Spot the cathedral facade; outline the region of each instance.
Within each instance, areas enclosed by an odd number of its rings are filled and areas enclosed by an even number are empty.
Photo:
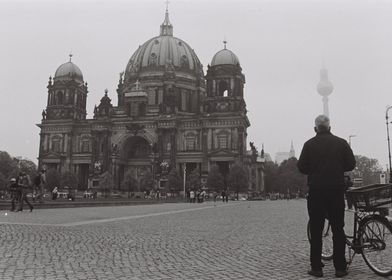
[[[58,67],[53,78],[49,77],[47,107],[42,113],[42,122],[38,125],[41,130],[40,134],[39,167],[45,169],[54,168],[61,172],[70,171],[77,175],[81,189],[98,186],[102,173],[111,173],[112,189],[121,189],[125,177],[129,174],[139,183],[146,176],[152,176],[157,187],[165,187],[168,170],[175,168],[182,177],[197,169],[203,184],[212,165],[218,165],[223,175],[227,175],[231,166],[235,163],[243,164],[249,174],[249,189],[256,192],[263,192],[263,159],[252,144],[252,151],[247,151],[247,129],[250,125],[247,114],[244,92],[245,79],[238,57],[225,47],[214,55],[205,76],[203,72],[203,67],[193,49],[183,40],[173,36],[173,28],[166,10],[165,18],[160,28],[160,34],[144,43],[134,52],[125,69],[120,75],[117,91],[117,105],[113,104],[106,90],[98,106],[94,107],[94,115],[92,119],[86,119],[86,105],[88,86],[83,77],[82,71],[71,60]]]

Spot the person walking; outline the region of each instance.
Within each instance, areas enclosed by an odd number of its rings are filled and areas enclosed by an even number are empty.
[[[15,203],[19,203],[19,202],[21,195],[21,189],[17,182],[15,178],[11,178],[10,181],[10,187],[9,187],[11,195],[11,210],[9,211],[15,211]]]
[[[22,171],[19,175],[18,184],[20,185],[21,189],[21,193],[18,211],[23,211],[23,202],[25,202],[29,205],[30,209],[30,212],[32,212],[33,208],[32,204],[29,201],[27,197],[27,193],[29,188],[31,188],[31,181],[29,175],[23,172]]]
[[[324,115],[320,115],[315,120],[315,128],[316,136],[308,140],[304,145],[300,156],[297,165],[300,172],[307,175],[307,182],[309,190],[308,197],[308,211],[310,222],[310,260],[311,268],[307,274],[317,277],[323,277],[321,257],[322,247],[322,233],[326,216],[327,216],[332,229],[333,237],[333,261],[335,269],[335,277],[340,278],[348,275],[345,254],[344,214],[345,204],[344,197],[345,189],[344,172],[350,171],[354,169],[356,162],[352,150],[345,140],[334,135],[330,131],[330,121],[328,117]]]
[[[44,190],[44,186],[46,182],[45,175],[45,170],[41,169],[38,173],[34,178],[33,183],[33,189],[34,193],[33,198],[33,202],[35,202],[35,199],[39,199],[37,200],[42,203],[43,201]]]

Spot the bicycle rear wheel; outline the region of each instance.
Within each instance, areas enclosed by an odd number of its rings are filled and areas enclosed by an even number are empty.
[[[392,227],[388,220],[383,217],[379,216],[373,216],[364,221],[360,226],[359,232],[360,244],[362,251],[362,255],[365,261],[370,268],[377,274],[383,276],[387,276],[392,275]]]
[[[326,219],[325,218],[324,226],[322,234],[322,253],[321,258],[324,260],[331,260],[333,257],[333,249],[332,232],[331,227],[328,220]],[[310,222],[308,222],[307,229],[307,233],[309,242],[311,241],[310,224]]]

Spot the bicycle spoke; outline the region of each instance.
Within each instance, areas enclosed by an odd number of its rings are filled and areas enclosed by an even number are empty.
[[[382,219],[374,218],[367,221],[363,226],[361,230],[361,235],[360,239],[362,250],[362,254],[366,262],[372,270],[381,275],[388,275],[392,274],[392,228],[390,224],[384,222]]]

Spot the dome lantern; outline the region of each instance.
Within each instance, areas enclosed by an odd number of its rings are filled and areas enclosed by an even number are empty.
[[[166,1],[166,9],[164,22],[161,24],[160,29],[160,36],[173,36],[173,27],[169,20],[168,3],[168,1]]]

